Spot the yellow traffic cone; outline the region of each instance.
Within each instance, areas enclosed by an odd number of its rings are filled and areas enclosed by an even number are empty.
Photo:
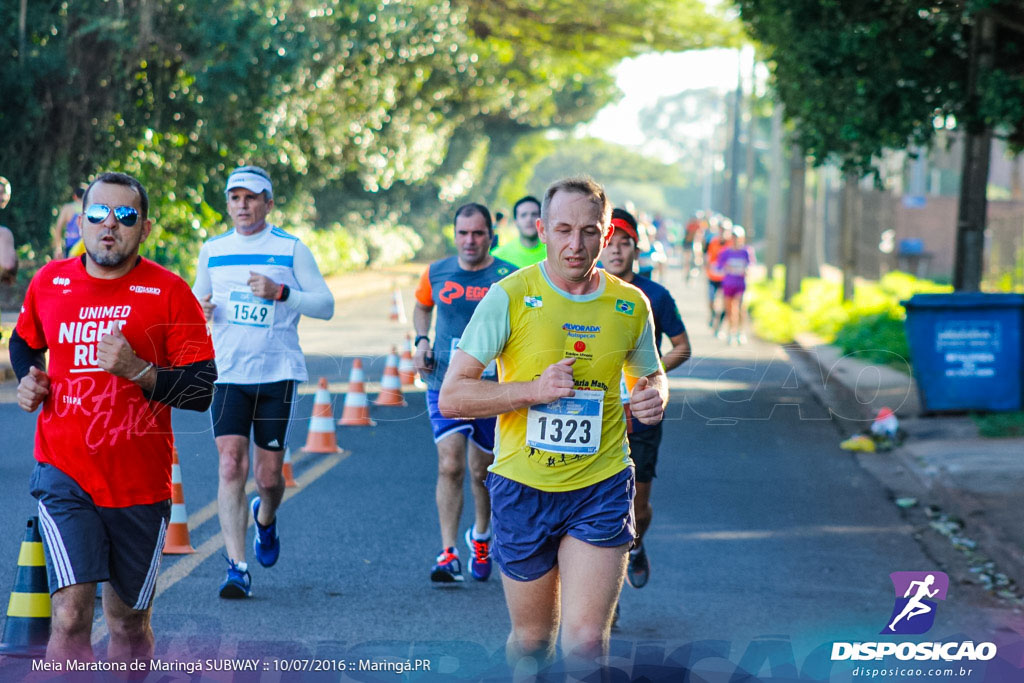
[[[49,635],[51,616],[51,604],[43,545],[38,526],[38,517],[33,516],[28,520],[25,538],[21,545],[18,561],[18,568],[10,598],[3,635],[0,639],[0,655],[39,658],[44,656]]]

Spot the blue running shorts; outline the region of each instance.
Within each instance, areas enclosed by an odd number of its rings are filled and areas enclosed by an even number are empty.
[[[427,406],[435,443],[446,437],[452,432],[463,431],[477,447],[486,452],[493,452],[496,418],[451,419],[443,416],[438,409],[438,391],[427,390]]]
[[[44,541],[49,589],[51,594],[69,585],[108,581],[124,603],[136,610],[146,610],[151,605],[167,527],[170,517],[171,501],[117,508],[95,506],[90,496],[70,477],[51,464],[37,463],[30,480],[31,494],[37,499],[41,531]]]
[[[628,467],[608,479],[578,490],[562,492],[548,492],[533,488],[490,472],[485,483],[490,492],[492,516],[492,542],[491,553],[504,574],[515,580],[530,581],[540,578],[557,565],[557,554],[562,538],[568,535],[597,547],[618,547],[632,542],[636,536],[633,503],[635,495],[634,468]]]

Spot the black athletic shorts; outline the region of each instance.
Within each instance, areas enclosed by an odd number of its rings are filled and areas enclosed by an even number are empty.
[[[252,439],[256,446],[266,450],[284,450],[294,401],[295,380],[284,380],[278,382],[259,384],[236,384],[216,383],[211,408],[212,425],[215,437],[227,435],[237,435]]]
[[[659,422],[655,427],[641,431],[630,433],[628,437],[630,448],[630,454],[636,469],[635,478],[638,483],[649,483],[656,475],[656,468],[658,452],[662,437],[662,423]]]
[[[74,480],[59,469],[49,464],[37,463],[30,480],[30,493],[37,499],[41,533],[44,540],[49,589],[51,594],[69,585],[108,581],[122,601],[136,610],[146,610],[151,605],[167,527],[170,517],[171,501],[117,508],[96,506],[90,496]]]

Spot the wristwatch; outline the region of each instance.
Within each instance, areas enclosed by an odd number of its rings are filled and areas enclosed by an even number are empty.
[[[429,344],[430,339],[429,336],[425,335],[418,335],[415,339],[413,345],[414,348],[419,346],[418,345],[421,340],[426,340]]]

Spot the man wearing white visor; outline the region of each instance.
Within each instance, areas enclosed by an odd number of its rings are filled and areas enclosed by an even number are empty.
[[[280,552],[276,514],[284,493],[282,467],[296,384],[309,379],[296,327],[301,315],[330,320],[334,311],[334,300],[309,249],[297,238],[265,220],[274,204],[272,183],[266,171],[258,166],[242,166],[231,173],[226,184],[227,210],[235,229],[208,240],[201,248],[193,292],[200,302],[211,327],[220,376],[216,384],[211,414],[219,461],[218,511],[228,559],[227,575],[218,592],[223,599],[251,597],[251,578],[246,561],[245,539],[250,511],[256,523],[254,550],[257,561],[266,568],[275,565]],[[257,494],[247,505],[244,488],[248,477],[250,435],[254,443],[254,475]]]

